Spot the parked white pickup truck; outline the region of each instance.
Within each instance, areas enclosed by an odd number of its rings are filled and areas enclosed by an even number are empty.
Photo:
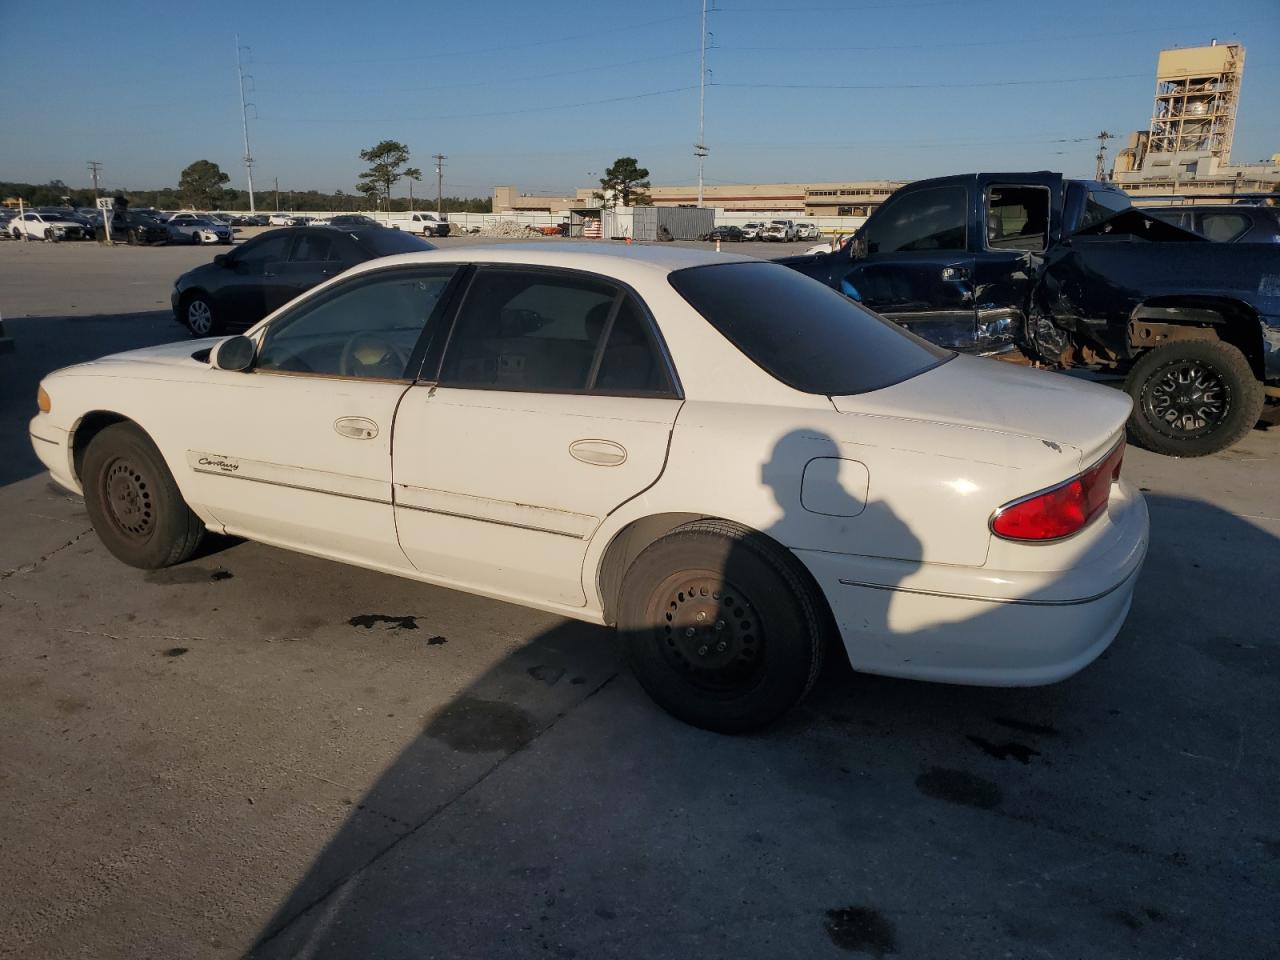
[[[411,213],[391,214],[389,225],[398,227],[403,230],[424,236],[448,236],[451,224],[443,217],[438,217],[434,212],[416,211]]]

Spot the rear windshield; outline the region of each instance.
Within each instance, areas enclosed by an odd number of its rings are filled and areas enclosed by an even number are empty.
[[[383,228],[363,231],[358,236],[359,245],[374,257],[426,251],[436,249],[435,246],[415,235],[407,232]]]
[[[808,393],[835,396],[868,392],[909,379],[951,358],[955,354],[922,340],[874,314],[838,292],[787,267],[763,261],[702,266],[675,271],[668,276],[673,287],[723,335],[757,365],[790,387]]]

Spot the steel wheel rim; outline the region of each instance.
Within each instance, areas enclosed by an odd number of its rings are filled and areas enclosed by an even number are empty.
[[[1178,440],[1189,440],[1206,436],[1221,426],[1231,412],[1231,388],[1222,374],[1215,366],[1200,360],[1186,359],[1172,362],[1158,369],[1150,379],[1142,397],[1142,408],[1144,415],[1153,428],[1163,435]]]
[[[711,570],[686,570],[671,575],[655,589],[650,598],[647,621],[652,624],[653,637],[663,661],[690,685],[713,695],[735,695],[754,688],[761,681],[765,667],[766,630],[759,612],[745,593],[726,581],[720,572]]]
[[[103,475],[103,496],[109,517],[119,532],[133,540],[144,541],[151,536],[155,528],[155,510],[150,483],[130,460],[118,458],[108,464]]]
[[[192,331],[199,334],[205,334],[211,330],[212,322],[212,316],[210,307],[206,302],[200,299],[190,301],[187,311],[188,324]]]

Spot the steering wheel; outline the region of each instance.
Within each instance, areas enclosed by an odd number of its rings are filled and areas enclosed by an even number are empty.
[[[362,332],[352,335],[343,347],[339,363],[339,372],[345,376],[384,377],[395,379],[403,377],[409,358],[397,344],[379,334]]]

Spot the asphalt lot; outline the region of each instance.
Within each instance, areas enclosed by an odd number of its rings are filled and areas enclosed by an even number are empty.
[[[1273,956],[1280,937],[1280,638],[1272,608],[1280,548],[1280,428],[1257,430],[1231,452],[1184,463],[1130,449],[1124,473],[1148,491],[1153,543],[1127,626],[1102,660],[1065,684],[1026,690],[955,688],[859,676],[837,663],[803,707],[766,734],[729,739],[682,726],[654,708],[621,666],[608,630],[249,543],[219,540],[181,567],[149,574],[120,565],[97,543],[81,504],[41,476],[25,435],[39,376],[55,367],[116,350],[182,338],[167,309],[172,278],[218,248],[140,248],[0,243],[0,310],[18,349],[0,362],[0,918],[0,955],[28,957],[570,957],[1247,958]],[[744,252],[780,256],[786,248],[743,244]]]

